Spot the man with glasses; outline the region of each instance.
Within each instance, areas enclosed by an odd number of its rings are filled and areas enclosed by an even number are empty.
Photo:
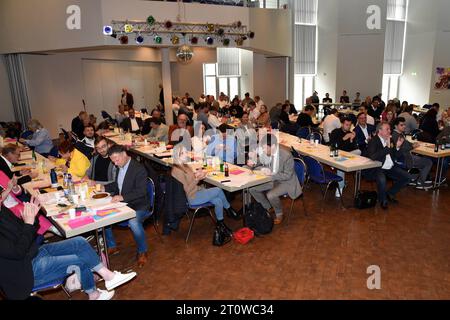
[[[189,119],[187,115],[185,114],[179,114],[177,118],[177,124],[173,125],[172,124],[169,128],[168,135],[170,144],[174,144],[178,143],[182,140],[186,133],[186,132],[191,136],[189,137],[193,137],[194,131],[193,132],[193,127],[188,125]]]
[[[416,183],[416,189],[427,190],[432,187],[432,182],[430,181],[427,182],[427,178],[434,163],[428,158],[412,154],[411,151],[419,146],[418,142],[413,144],[405,139],[405,140],[400,148],[401,158],[404,162],[407,169],[415,168],[419,170],[419,176]],[[394,130],[392,134],[392,140],[395,145],[400,137],[405,138],[406,125],[406,121],[404,117],[399,117],[394,120]]]
[[[108,155],[109,146],[106,138],[102,137],[98,137],[94,142],[96,154],[91,158],[90,162],[90,166],[86,173],[84,180],[90,180],[94,182],[92,183],[105,185],[114,182],[116,175],[117,169],[111,161]]]

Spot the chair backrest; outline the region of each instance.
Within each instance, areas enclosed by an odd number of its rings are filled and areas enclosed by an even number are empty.
[[[305,162],[308,174],[312,181],[319,182],[323,180],[324,180],[324,171],[322,165],[315,159],[311,157],[306,156],[305,158],[304,156],[304,162]]]
[[[305,163],[302,159],[298,158],[294,158],[294,166],[295,172],[299,181],[300,184],[303,188],[304,183],[305,183],[307,171],[307,167]]]
[[[319,144],[321,144],[323,139],[322,134],[318,132],[312,132],[305,138],[310,141],[311,137],[315,140],[319,140]]]
[[[310,128],[308,127],[303,127],[299,129],[296,134],[297,136],[297,137],[301,138],[306,139],[310,133]]]
[[[152,215],[153,214],[155,207],[155,185],[153,180],[149,177],[148,176],[147,188],[147,192],[149,197],[151,209],[150,211]]]

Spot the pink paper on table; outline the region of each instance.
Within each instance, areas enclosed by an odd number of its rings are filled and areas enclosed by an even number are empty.
[[[244,173],[245,171],[238,169],[230,171],[230,174],[234,175],[238,175]]]
[[[80,227],[94,222],[94,219],[90,216],[86,216],[84,217],[73,219],[68,221],[68,225],[73,229],[79,228]]]

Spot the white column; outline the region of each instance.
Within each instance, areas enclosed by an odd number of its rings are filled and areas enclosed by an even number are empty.
[[[171,125],[173,124],[172,97],[171,77],[170,58],[170,48],[161,48],[162,70],[162,78],[164,97],[164,105],[166,124]]]

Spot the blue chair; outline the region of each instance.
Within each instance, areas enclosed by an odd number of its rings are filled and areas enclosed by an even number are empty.
[[[300,138],[305,139],[308,137],[311,132],[309,127],[302,127],[297,131],[296,136]]]
[[[307,169],[305,162],[301,159],[299,158],[294,158],[294,169],[298,179],[303,191],[304,191],[304,186],[306,181]],[[304,214],[306,216],[308,216],[304,200],[304,192],[302,192],[302,193],[298,198],[294,199],[293,200],[292,198],[290,211],[288,216],[287,225],[289,224],[290,218],[292,214],[293,210],[294,203],[297,199],[301,199],[303,204]]]
[[[326,197],[328,189],[333,185],[336,187],[340,195],[341,204],[344,209],[345,207],[343,202],[342,195],[338,183],[344,180],[343,178],[331,172],[324,170],[322,165],[315,159],[311,157],[306,156],[304,159],[307,168],[308,176],[309,180],[320,185],[321,191],[323,195],[322,208],[323,210],[323,203]],[[323,185],[326,185],[325,193],[323,190]]]
[[[66,295],[69,300],[72,298],[71,294],[69,293],[65,287],[65,283],[67,279],[70,275],[67,276],[62,278],[48,283],[33,287],[30,295],[32,296],[36,296],[40,295],[41,292],[43,292],[51,290],[62,289],[63,291]]]
[[[162,242],[162,240],[161,236],[158,230],[158,222],[154,214],[155,204],[155,185],[152,179],[148,177],[147,190],[148,195],[149,197],[151,209],[150,208],[150,213],[149,217],[153,217],[153,226],[155,230],[156,233]],[[128,221],[124,221],[117,224],[117,225],[121,227],[128,227],[129,225]]]
[[[188,207],[188,211],[190,210],[194,210],[194,212],[192,218],[190,218],[188,212],[185,213],[190,221],[189,229],[185,240],[186,244],[187,243],[189,239],[193,226],[197,214],[201,209],[205,209],[208,210],[210,216],[213,221],[214,225],[216,223],[216,219],[212,213],[211,208],[215,205],[209,202],[197,205],[190,205],[188,201],[187,205]]]
[[[317,132],[311,132],[306,138],[307,140],[311,140],[309,139],[313,138],[315,142],[315,140],[319,140],[319,144],[322,144],[323,138],[321,133]]]

